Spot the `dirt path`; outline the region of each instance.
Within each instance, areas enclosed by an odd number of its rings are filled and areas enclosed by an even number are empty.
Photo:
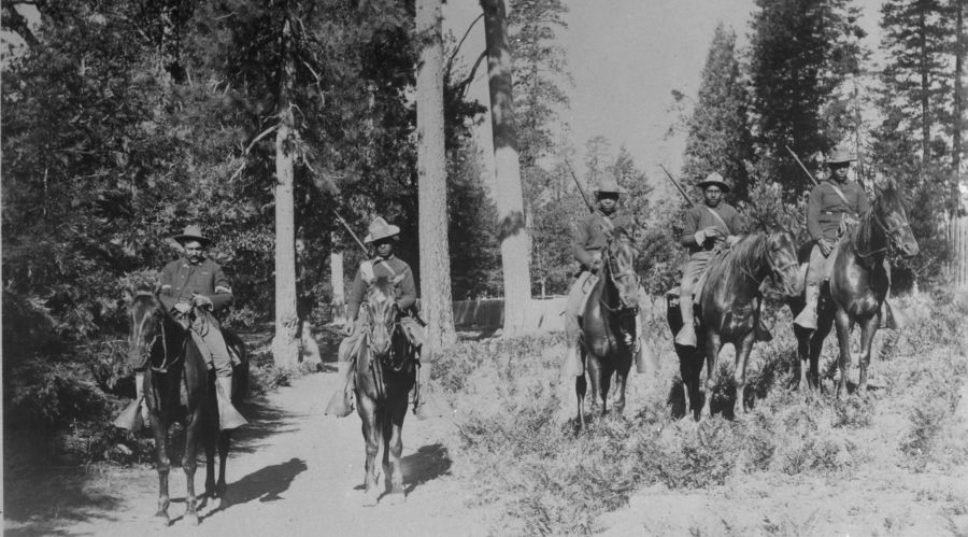
[[[447,535],[484,535],[482,513],[472,512],[465,506],[468,492],[448,473],[452,464],[444,440],[451,425],[446,418],[423,423],[409,416],[404,429],[404,473],[408,496],[405,504],[396,506],[382,504],[374,508],[362,508],[363,444],[358,416],[337,420],[321,413],[335,382],[335,373],[310,374],[247,407],[246,412],[252,422],[236,441],[228,472],[229,490],[220,510],[203,509],[201,526],[191,529],[181,518],[184,512],[185,476],[179,467],[171,473],[172,506],[168,512],[175,522],[168,528],[161,528],[153,518],[157,498],[156,475],[152,469],[109,470],[96,479],[85,482],[81,497],[45,520],[35,517],[25,522],[5,521],[6,535],[114,536],[127,537],[146,535],[272,536],[332,535],[351,536],[391,535],[395,537]],[[204,469],[201,464],[195,482],[204,483]],[[7,490],[8,499],[18,491]]]

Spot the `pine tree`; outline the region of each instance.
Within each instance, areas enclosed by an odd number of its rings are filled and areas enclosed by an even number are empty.
[[[694,184],[711,172],[717,172],[734,182],[733,195],[738,199],[748,199],[749,178],[745,162],[753,162],[754,154],[753,142],[748,122],[749,97],[742,79],[735,49],[736,35],[721,24],[716,28],[703,71],[696,107],[688,123],[688,131],[682,177],[686,182]]]

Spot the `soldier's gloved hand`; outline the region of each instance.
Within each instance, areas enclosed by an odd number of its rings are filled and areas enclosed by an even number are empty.
[[[194,294],[192,298],[192,302],[195,307],[209,309],[213,308],[213,304],[210,298],[204,295]]]
[[[741,237],[737,235],[730,235],[726,237],[726,241],[728,246],[731,247],[733,246],[741,240]]]
[[[190,312],[192,307],[188,302],[178,302],[172,308],[175,312],[179,314],[184,315]]]
[[[340,331],[343,336],[347,337],[351,335],[353,331],[353,324],[351,323],[347,323],[342,326],[342,327]]]
[[[829,256],[833,248],[832,241],[825,239],[820,239],[817,243],[820,249],[823,256],[825,257]]]
[[[707,237],[705,230],[699,230],[694,234],[694,238],[697,244],[701,246],[703,245]]]

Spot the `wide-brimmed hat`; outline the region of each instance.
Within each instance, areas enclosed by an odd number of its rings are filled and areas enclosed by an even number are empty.
[[[382,217],[377,217],[369,224],[368,233],[364,239],[364,243],[369,243],[398,235],[401,229],[397,226],[388,224]]]
[[[708,174],[705,179],[697,184],[700,189],[704,189],[709,186],[715,185],[720,187],[725,192],[729,192],[731,189],[731,185],[724,179],[722,175],[717,172],[713,172]]]
[[[830,154],[827,160],[827,164],[828,166],[832,165],[849,163],[856,160],[856,158],[854,154],[847,150],[841,149],[837,149]]]
[[[624,194],[627,193],[626,189],[618,184],[617,180],[609,176],[605,176],[594,189],[594,193],[597,195],[604,193]]]
[[[199,226],[197,225],[187,225],[181,234],[175,236],[174,239],[178,242],[182,244],[188,241],[197,241],[203,244],[210,244],[211,240],[207,238],[203,235]]]

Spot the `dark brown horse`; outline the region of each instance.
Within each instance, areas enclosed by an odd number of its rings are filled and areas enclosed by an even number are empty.
[[[402,502],[405,497],[401,464],[402,444],[402,428],[408,405],[408,396],[415,383],[416,368],[415,353],[399,322],[401,313],[396,304],[393,283],[380,277],[369,287],[363,306],[363,333],[356,352],[355,390],[366,448],[364,505],[376,505],[381,495],[378,485],[379,474],[375,458],[383,447],[383,467],[386,483],[387,500],[392,503]]]
[[[919,248],[910,226],[905,205],[893,182],[889,182],[868,210],[861,216],[858,224],[839,240],[828,285],[822,285],[818,313],[817,330],[813,331],[794,325],[795,334],[798,340],[798,374],[794,381],[800,386],[819,387],[818,363],[824,342],[835,320],[840,348],[838,366],[841,371],[836,396],[842,397],[846,390],[847,365],[850,359],[850,332],[857,323],[862,327],[858,390],[866,392],[872,340],[880,324],[882,307],[890,285],[889,276],[884,266],[885,257],[893,246],[906,256],[918,255]],[[791,309],[795,317],[804,307],[804,297],[800,296],[790,300]],[[808,248],[805,257],[810,257]]]
[[[588,379],[584,374],[576,378],[576,390],[578,401],[578,421],[580,429],[585,427],[584,406],[586,392],[590,380],[592,403],[601,403],[602,414],[607,413],[607,400],[613,374],[616,380],[618,397],[614,405],[619,414],[624,410],[628,374],[632,363],[635,343],[640,327],[636,326],[639,303],[639,277],[634,269],[635,250],[629,237],[623,233],[617,233],[603,251],[603,262],[598,279],[591,291],[582,316],[580,348]]]
[[[209,370],[189,331],[168,312],[155,294],[146,290],[129,297],[128,307],[131,324],[129,350],[133,363],[148,358],[144,379],[144,391],[151,428],[155,442],[159,490],[158,510],[155,515],[166,526],[171,523],[167,511],[170,503],[168,480],[171,467],[168,440],[170,426],[178,420],[184,424],[185,446],[182,465],[187,481],[186,508],[185,519],[193,525],[199,524],[198,501],[195,491],[194,476],[197,466],[197,449],[201,441],[206,457],[205,496],[211,497],[215,503],[220,502],[226,489],[225,473],[230,443],[230,431],[220,431],[214,372]],[[248,378],[248,364],[242,341],[226,330],[225,339],[243,362],[233,370],[233,403],[239,405],[246,389]],[[214,463],[216,447],[219,455],[219,475],[216,483]]]
[[[702,288],[696,290],[700,297],[696,312],[698,343],[696,349],[674,345],[680,361],[680,373],[687,401],[685,407],[691,410],[695,419],[710,416],[713,390],[717,383],[717,358],[724,344],[732,344],[736,350],[734,377],[737,395],[744,412],[747,408],[745,390],[747,362],[757,335],[762,304],[761,285],[768,276],[789,295],[797,294],[798,270],[795,241],[792,235],[786,231],[760,232],[746,236],[733,246],[716,254],[712,259],[703,280]],[[674,335],[681,328],[682,323],[677,291],[668,295],[667,319]],[[700,391],[700,379],[704,357],[707,371],[705,396]]]

